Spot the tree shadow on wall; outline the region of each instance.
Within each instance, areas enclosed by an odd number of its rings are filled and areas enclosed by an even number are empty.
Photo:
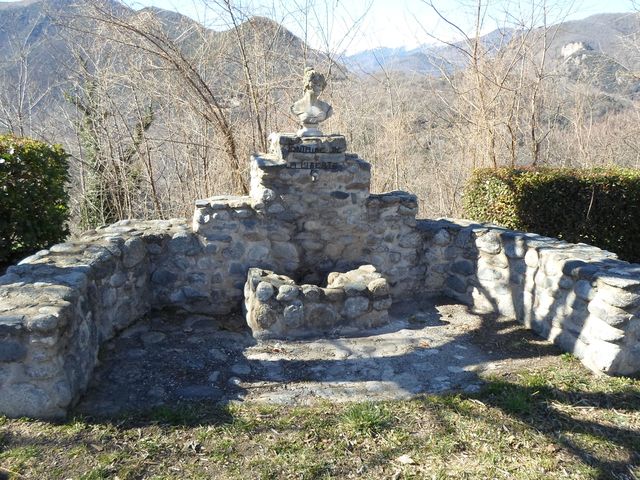
[[[618,427],[603,419],[578,418],[569,412],[577,405],[588,408],[630,412],[640,412],[640,392],[638,388],[616,392],[600,391],[592,392],[587,389],[555,387],[545,382],[532,386],[501,380],[491,380],[483,390],[482,401],[527,424],[568,450],[597,471],[598,478],[617,479],[636,479],[630,465],[640,466],[640,434],[637,429]],[[593,293],[594,274],[600,269],[613,266],[610,259],[588,261],[571,251],[572,245],[561,241],[548,246],[540,245],[536,249],[539,256],[557,255],[561,271],[556,273],[555,283],[549,283],[541,294],[541,288],[531,289],[531,281],[540,273],[541,278],[549,272],[540,272],[541,266],[528,267],[523,256],[510,255],[504,268],[495,267],[509,281],[509,288],[498,289],[499,297],[477,280],[479,270],[478,259],[482,256],[472,235],[462,245],[474,267],[473,277],[469,282],[488,303],[494,312],[512,309],[510,322],[496,322],[497,315],[483,315],[483,323],[477,331],[481,338],[494,332],[499,334],[498,325],[523,324],[533,329],[543,338],[551,339],[565,351],[572,352],[585,346],[578,344],[590,313],[586,306]],[[502,250],[515,251],[519,242],[540,238],[536,235],[493,228],[499,232]],[[599,442],[612,445],[610,450],[623,449],[620,459],[606,458],[593,446]],[[560,287],[559,276],[573,278],[574,284],[568,288]],[[459,296],[460,300],[470,306],[475,305],[472,297]],[[610,364],[615,368],[623,358],[620,352]],[[517,341],[522,332],[514,332],[515,336],[505,341]],[[458,225],[442,220],[446,226],[460,229]],[[591,446],[580,436],[594,439]],[[484,225],[473,225],[480,230]]]
[[[451,291],[453,297],[475,310],[478,298],[485,299],[490,311],[501,312],[533,330],[540,337],[551,340],[563,350],[572,353],[584,352],[586,347],[582,340],[590,314],[587,305],[596,291],[593,283],[598,272],[606,268],[609,275],[620,275],[623,279],[625,274],[615,273],[609,269],[622,265],[618,259],[605,257],[589,260],[589,253],[581,252],[580,247],[564,241],[490,225],[491,232],[484,224],[472,224],[461,230],[458,224],[443,219],[436,222],[438,227],[459,233],[454,241],[460,255],[473,264],[473,271],[464,282],[465,292]],[[504,263],[479,265],[479,258],[492,256],[479,250],[475,237],[475,233],[486,234],[498,234],[501,249],[498,255]],[[523,253],[516,255],[517,248],[530,249],[533,243],[539,259],[546,259],[544,268],[539,260],[536,267],[527,266]],[[616,370],[626,359],[622,350],[606,365],[593,365],[594,368]],[[487,266],[497,272],[495,279],[496,286],[490,291],[484,284],[492,279],[491,274],[482,281],[477,279],[480,274],[487,275]],[[558,270],[550,273],[544,270],[545,266],[553,263]],[[475,299],[467,292],[471,286],[477,291]],[[561,278],[573,280],[569,285],[562,285]],[[537,288],[531,288],[534,281]],[[549,256],[555,260],[548,261]]]

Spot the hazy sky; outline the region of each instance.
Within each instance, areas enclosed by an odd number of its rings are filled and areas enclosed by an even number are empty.
[[[304,30],[301,26],[303,16],[300,11],[310,11],[308,39],[313,46],[320,47],[329,42],[334,49],[345,49],[349,53],[380,46],[395,47],[413,47],[423,43],[433,41],[429,34],[450,40],[461,36],[440,19],[426,1],[418,0],[245,0],[234,2],[240,10],[269,16],[279,21],[301,37]],[[632,0],[592,0],[558,1],[546,0],[548,23],[554,23],[564,18],[579,19],[596,13],[633,11]],[[486,33],[505,23],[511,23],[522,18],[529,23],[533,14],[538,22],[542,22],[542,8],[532,8],[532,3],[545,4],[544,0],[536,2],[512,0],[483,0],[485,16],[483,31]],[[448,19],[468,32],[474,30],[475,0],[433,0],[434,5]],[[180,12],[216,24],[211,13],[205,15],[201,0],[138,0],[128,3],[135,7],[151,5]],[[216,4],[216,0],[208,0],[210,5]],[[357,24],[357,30],[353,30],[353,24]],[[504,14],[509,11],[510,19]]]
[[[332,50],[351,53],[380,46],[395,47],[411,47],[433,41],[429,34],[448,40],[461,38],[459,33],[449,26],[427,5],[428,0],[235,0],[234,4],[239,11],[251,15],[264,15],[280,22],[302,38],[306,29],[309,43],[316,48],[325,48],[328,43]],[[579,19],[596,13],[633,11],[633,0],[537,0],[533,2],[517,0],[482,0],[485,16],[483,34],[493,30],[499,25],[513,26],[520,19],[524,19],[529,25],[533,16],[536,23],[542,22],[542,8],[533,8],[532,3],[547,4],[547,23],[555,23],[563,19]],[[135,8],[150,6],[176,11],[192,17],[214,28],[228,28],[228,20],[221,19],[218,13],[221,0],[124,0],[127,4]],[[475,0],[433,0],[434,5],[444,16],[467,32],[474,31]],[[308,12],[306,28],[304,12]]]

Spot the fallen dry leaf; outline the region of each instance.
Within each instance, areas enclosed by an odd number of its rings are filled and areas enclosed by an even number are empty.
[[[409,455],[405,454],[403,454],[395,460],[397,462],[406,465],[413,465],[416,463]]]

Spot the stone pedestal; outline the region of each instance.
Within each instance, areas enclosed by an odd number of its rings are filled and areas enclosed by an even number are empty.
[[[424,272],[424,267],[417,262],[421,247],[420,235],[415,231],[417,206],[416,196],[403,192],[391,192],[383,194],[369,194],[371,165],[356,155],[346,153],[346,139],[340,135],[301,138],[287,133],[271,135],[269,153],[253,155],[251,162],[251,193],[245,197],[215,197],[197,202],[192,227],[212,253],[211,262],[218,262],[222,269],[222,275],[216,279],[217,300],[224,299],[224,305],[231,307],[240,298],[248,269],[254,267],[267,269],[289,276],[300,283],[323,284],[331,271],[345,272],[364,264],[371,264],[386,277],[395,297],[412,295]]]

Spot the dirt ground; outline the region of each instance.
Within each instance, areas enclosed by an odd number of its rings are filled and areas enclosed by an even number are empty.
[[[511,320],[490,315],[482,316],[469,313],[465,307],[440,298],[394,304],[391,311],[391,321],[387,326],[360,333],[356,336],[288,341],[254,341],[240,314],[212,317],[166,311],[152,312],[106,344],[100,353],[100,362],[88,390],[76,407],[78,413],[94,416],[105,416],[179,403],[200,402],[251,402],[306,405],[320,399],[339,401],[388,400],[409,398],[417,394],[459,391],[470,393],[480,390],[485,373],[503,373],[524,368],[533,361],[538,366],[558,356],[560,351]]]

